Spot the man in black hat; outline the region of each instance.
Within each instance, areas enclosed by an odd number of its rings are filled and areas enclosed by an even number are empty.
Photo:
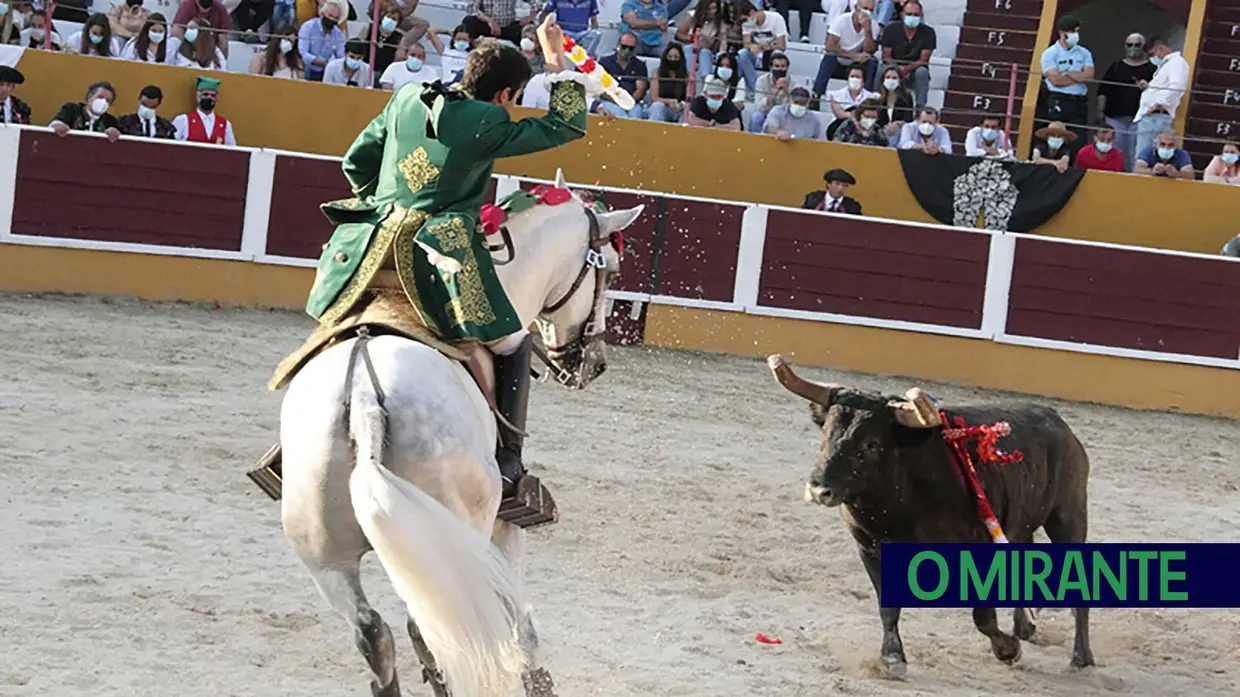
[[[14,87],[24,83],[24,76],[15,68],[8,66],[0,66],[0,123],[29,125],[31,121],[31,109],[25,102],[12,95]]]
[[[854,199],[845,195],[849,187],[857,182],[855,178],[845,170],[837,168],[826,172],[824,176],[825,188],[810,192],[805,198],[802,208],[804,209],[843,213],[853,215],[862,215],[862,205]]]

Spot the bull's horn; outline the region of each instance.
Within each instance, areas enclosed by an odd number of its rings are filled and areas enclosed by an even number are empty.
[[[907,401],[901,401],[893,404],[897,421],[902,425],[913,428],[933,428],[942,425],[937,409],[933,406],[925,393],[918,388],[912,388],[906,394]]]
[[[782,355],[775,354],[768,357],[768,365],[778,383],[789,391],[808,400],[826,406],[831,404],[832,390],[839,389],[839,385],[809,381],[796,375]]]

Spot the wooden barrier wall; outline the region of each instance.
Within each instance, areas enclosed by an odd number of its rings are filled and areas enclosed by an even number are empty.
[[[497,162],[497,174],[552,179],[557,167],[565,167],[575,180],[644,191],[663,191],[679,195],[797,207],[807,192],[820,187],[825,169],[843,166],[859,180],[851,193],[863,203],[868,216],[933,223],[906,186],[896,153],[888,149],[812,141],[782,142],[766,136],[626,120],[607,122],[592,116],[587,137],[562,149]],[[1240,208],[1240,187],[1088,171],[1066,207],[1036,232],[1045,236],[1214,254],[1236,233],[1229,212]],[[218,112],[233,122],[238,143],[247,146],[334,156],[341,156],[360,129],[382,109],[389,95],[379,91],[239,74],[213,74],[223,79]],[[169,117],[192,108],[197,70],[42,51],[24,51],[18,63],[27,80],[15,93],[32,105],[34,124],[46,125],[64,101],[80,101],[88,84],[101,79],[112,81],[119,94],[114,110],[119,114],[136,110],[137,94],[146,84],[159,84],[166,96],[160,112]],[[1173,224],[1159,213],[1169,204],[1176,210]],[[538,115],[534,110],[516,109],[517,116]]]
[[[1224,258],[660,194],[602,188],[609,205],[647,204],[644,215],[625,233],[631,250],[613,295],[614,340],[751,355],[770,350],[792,352],[797,360],[1143,407],[1170,408],[1240,417],[1240,261]],[[112,293],[300,308],[312,279],[312,269],[331,229],[317,209],[319,202],[349,194],[336,159],[315,155],[124,139],[114,144],[92,135],[55,136],[45,129],[0,127],[0,290]],[[498,176],[494,196],[537,182]]]

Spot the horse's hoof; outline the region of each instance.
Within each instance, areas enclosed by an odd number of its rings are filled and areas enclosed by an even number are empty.
[[[1074,655],[1070,663],[1070,670],[1082,670],[1096,665],[1092,655],[1088,655],[1082,656]]]
[[[881,657],[881,661],[885,677],[888,679],[902,681],[906,679],[907,673],[907,664],[903,657],[891,655],[886,655]]]
[[[995,657],[1002,662],[1009,665],[1015,664],[1022,657],[1022,648],[1020,640],[1015,637],[1006,635],[1001,635],[992,639],[992,650]]]

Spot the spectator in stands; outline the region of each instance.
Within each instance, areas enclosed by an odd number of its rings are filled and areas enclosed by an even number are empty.
[[[179,6],[173,20],[173,35],[179,39],[186,37],[186,33],[192,20],[198,20],[197,27],[204,32],[214,27],[225,34],[232,28],[232,22],[227,7],[219,0],[183,0]],[[225,41],[217,42],[218,46],[225,57],[227,57],[229,44],[225,37]],[[189,39],[189,43],[194,43],[195,39]]]
[[[366,42],[358,39],[350,39],[346,44],[344,57],[330,61],[324,70],[323,83],[336,85],[369,87],[372,83],[373,79],[369,66],[365,62],[368,46]]]
[[[255,54],[249,66],[249,74],[270,76],[278,78],[300,80],[304,78],[305,70],[297,44],[297,35],[295,27],[286,27],[282,32],[271,37],[263,52]]]
[[[126,41],[131,39],[144,29],[150,11],[143,7],[143,0],[126,0],[122,3],[118,2],[109,9],[106,15],[109,21],[112,35]]]
[[[743,46],[738,55],[738,64],[744,79],[747,93],[753,95],[758,77],[757,70],[769,70],[773,52],[786,52],[788,35],[786,23],[778,13],[761,10],[748,0],[740,0],[740,13],[748,19],[742,26],[742,38]],[[874,0],[862,0],[869,3]]]
[[[1233,142],[1224,145],[1221,154],[1214,157],[1203,172],[1203,180],[1207,182],[1220,183],[1231,185],[1240,185],[1240,146]],[[3,88],[0,84],[0,94],[3,94]],[[0,82],[4,77],[0,75]]]
[[[795,7],[798,11],[799,18],[798,33],[794,36],[798,36],[801,43],[808,43],[814,10],[817,4],[816,0],[776,0],[774,4],[777,12],[781,15],[789,29],[789,35],[792,36],[791,31],[790,10]]]
[[[843,213],[853,215],[862,215],[862,208],[858,201],[845,195],[849,187],[856,184],[855,178],[845,170],[837,168],[826,171],[824,175],[825,185],[823,189],[810,192],[805,198],[802,209]]]
[[[1189,153],[1182,148],[1180,136],[1173,130],[1167,129],[1156,136],[1152,145],[1139,152],[1134,167],[1134,173],[1148,175],[1191,180],[1196,177]]]
[[[725,82],[729,88],[727,97],[738,109],[742,111],[747,100],[746,91],[740,85],[740,76],[737,66],[737,61],[734,55],[729,53],[717,55],[714,75]]]
[[[830,79],[840,77],[841,70],[847,75],[855,68],[860,70],[864,87],[872,90],[878,69],[878,61],[875,56],[878,34],[872,15],[876,0],[856,0],[856,8],[851,12],[839,15],[828,28],[825,51],[819,65],[813,88],[814,95],[824,95]]]
[[[591,55],[596,55],[597,48],[602,36],[598,22],[599,9],[598,0],[546,0],[541,11],[540,19],[551,13],[555,13],[557,23],[566,35],[578,43]]]
[[[1133,122],[1141,97],[1141,89],[1138,85],[1147,84],[1154,76],[1156,68],[1149,60],[1145,48],[1145,39],[1141,34],[1133,32],[1125,39],[1125,57],[1108,66],[1097,89],[1097,113],[1100,120],[1115,130],[1115,147],[1123,161],[1123,171],[1131,171],[1135,154],[1136,131]]]
[[[864,88],[864,69],[857,64],[848,69],[846,86],[828,93],[830,108],[838,123],[833,123],[827,134],[828,139],[833,138],[835,130],[852,117],[852,110],[858,105],[867,101],[876,101],[879,95]]]
[[[175,116],[172,122],[176,130],[176,138],[181,141],[221,144],[232,146],[237,144],[231,123],[216,113],[220,80],[200,76],[197,80],[196,90],[197,110]]]
[[[47,19],[45,11],[37,8],[31,14],[26,27],[22,29],[20,36],[21,46],[33,49],[44,49],[49,44],[47,27],[52,26]],[[65,48],[63,38],[53,29],[51,33],[49,50],[60,51]]]
[[[318,17],[307,21],[301,25],[298,35],[298,45],[305,68],[305,79],[313,81],[322,81],[325,68],[330,61],[344,57],[347,35],[338,25],[344,15],[343,9],[337,0],[327,0],[320,6]]]
[[[272,10],[272,15],[269,24],[269,30],[273,34],[282,34],[290,29],[295,31],[298,27],[296,12],[296,0],[275,0]]]
[[[1171,48],[1164,39],[1158,36],[1154,36],[1149,39],[1150,59],[1157,69],[1153,78],[1147,84],[1137,83],[1142,90],[1134,120],[1137,130],[1135,150],[1139,153],[1148,150],[1156,136],[1171,127],[1176,111],[1189,86],[1190,67],[1180,52]]]
[[[803,87],[797,87],[791,90],[788,102],[772,108],[764,123],[764,132],[771,135],[782,141],[797,139],[809,140],[822,138],[823,125],[818,114],[809,110],[810,91]]]
[[[691,100],[685,122],[692,126],[719,128],[737,131],[742,130],[740,110],[731,102],[727,100],[728,86],[719,77],[712,76],[705,79],[702,94]]]
[[[377,47],[375,53],[375,60],[374,71],[376,78],[375,84],[379,85],[379,78],[389,66],[398,61],[397,55],[400,54],[400,61],[408,54],[408,47],[403,43],[404,35],[399,26],[401,19],[400,8],[393,3],[388,3],[382,6],[384,14],[381,16],[377,30]],[[375,28],[368,23],[362,30],[358,38],[369,42]]]
[[[19,14],[11,9],[8,3],[4,0],[0,0],[0,45],[17,44],[21,44],[21,26],[18,19]]]
[[[879,88],[877,101],[880,107],[879,116],[879,126],[884,128],[893,145],[898,144],[900,133],[906,123],[915,120],[915,102],[913,94],[904,84],[899,70],[895,67],[887,67],[882,73],[882,82]]]
[[[637,39],[637,56],[657,57],[662,53],[664,34],[668,27],[668,7],[665,0],[623,0],[621,8],[621,31],[633,34]]]
[[[946,128],[939,124],[938,111],[932,107],[922,107],[918,112],[917,120],[907,124],[901,129],[898,148],[903,149],[918,149],[929,155],[933,155],[941,153],[952,154],[952,146],[950,135]],[[910,4],[915,4],[917,0],[907,0],[906,7]]]
[[[184,36],[179,41],[176,53],[176,66],[200,69],[225,70],[227,57],[219,44],[222,36],[214,31],[208,22],[200,18],[195,18],[190,20],[184,31]]]
[[[923,23],[923,10],[919,0],[907,0],[903,6],[902,23],[892,23],[883,29],[880,40],[884,65],[896,67],[904,84],[910,88],[914,95],[914,106],[919,109],[927,105],[930,80],[929,64],[932,55],[937,46],[937,36],[935,30]]]
[[[89,85],[83,102],[65,102],[49,124],[57,136],[64,137],[72,130],[105,133],[110,141],[115,142],[120,136],[116,117],[108,113],[116,95],[115,90],[110,82],[100,81]]]
[[[67,44],[70,50],[79,54],[112,58],[119,56],[120,50],[118,43],[111,34],[111,27],[106,15],[99,13],[93,13],[83,25],[82,29],[69,37]]]
[[[380,79],[380,85],[384,90],[393,91],[398,90],[405,85],[411,83],[420,84],[434,81],[443,77],[435,68],[427,66],[425,62],[426,51],[422,44],[414,44],[411,48],[408,56],[402,61],[395,62],[388,66]],[[530,89],[527,84],[526,92]]]
[[[608,95],[602,94],[592,103],[591,112],[596,114],[601,110],[607,110],[617,117],[640,119],[644,118],[645,112],[643,103],[648,87],[648,71],[645,63],[637,57],[639,42],[637,35],[630,31],[625,31],[620,36],[616,51],[598,60],[599,64],[610,73],[633,98],[636,105],[630,110],[626,111],[612,101]]]
[[[473,0],[468,15],[462,21],[472,38],[487,37],[504,39],[514,44],[519,44],[523,28],[537,18],[537,12],[533,11],[525,17],[518,19],[516,15],[517,0]],[[537,8],[532,0],[525,0],[533,8]]]
[[[1126,171],[1124,158],[1115,144],[1117,136],[1116,131],[1108,126],[1099,128],[1094,132],[1094,142],[1081,148],[1077,153],[1074,166],[1081,169],[1120,172]]]
[[[13,91],[16,86],[24,83],[24,76],[16,69],[10,66],[0,65],[0,123],[31,125],[31,109],[24,101],[13,95]]]
[[[1006,159],[1014,156],[1013,149],[1005,133],[1001,130],[1000,117],[992,114],[984,114],[979,124],[968,131],[965,141],[965,155],[970,156]]]
[[[520,106],[530,108],[549,110],[550,106],[550,95],[545,82],[547,75],[544,71],[543,73],[534,74],[521,92]]]
[[[420,4],[419,0],[387,0],[385,7],[385,16],[388,10],[395,10],[397,14],[397,27],[403,34],[407,42],[402,47],[406,49],[413,44],[421,41],[430,29],[430,22],[414,15]],[[373,0],[367,9],[366,16],[371,18],[374,13]],[[394,60],[403,60],[404,55],[397,55]]]
[[[537,40],[537,26],[530,24],[524,29],[520,44],[520,49],[522,53],[530,63],[532,74],[537,74],[545,71],[545,59],[539,46]]]
[[[1095,68],[1092,53],[1079,43],[1081,23],[1075,17],[1063,16],[1056,24],[1059,40],[1041,53],[1040,64],[1046,91],[1045,105],[1042,118],[1078,128],[1071,129],[1077,137],[1071,141],[1082,140],[1084,131],[1080,127],[1088,124],[1088,103],[1087,96],[1090,83],[1094,80]]]
[[[758,79],[756,87],[755,102],[758,106],[751,116],[749,131],[755,133],[764,133],[764,121],[773,107],[787,103],[790,94],[791,84],[788,75],[790,63],[788,57],[781,53],[775,53],[771,59],[771,70]]]
[[[451,45],[440,50],[441,60],[442,79],[447,85],[451,82],[456,74],[463,70],[468,56],[468,52],[472,49],[474,40],[463,24],[452,31],[452,40]],[[432,30],[431,35],[434,43],[434,34],[439,30]]]
[[[673,41],[669,42],[651,82],[650,90],[652,97],[648,113],[648,119],[655,122],[673,123],[682,121],[684,107],[688,99],[688,84],[689,74],[686,67],[683,46]]]
[[[1067,128],[1063,122],[1053,122],[1035,132],[1035,137],[1041,141],[1034,146],[1032,153],[1031,162],[1035,164],[1042,164],[1053,165],[1062,173],[1074,163],[1075,151],[1070,144],[1077,139],[1077,134]]]
[[[692,17],[680,23],[674,38],[684,45],[690,46],[695,53],[697,73],[702,76],[713,75],[714,65],[714,56],[728,52],[727,29],[723,23],[723,0],[699,0]]]
[[[175,38],[169,39],[166,20],[161,13],[150,13],[138,34],[127,43],[121,53],[122,59],[161,64],[175,64],[176,53],[180,42]]]
[[[162,91],[157,85],[148,85],[141,90],[136,113],[124,115],[118,121],[118,129],[122,135],[158,139],[176,139],[176,129],[170,121],[158,115],[157,111],[162,102]]]
[[[841,124],[835,132],[832,140],[836,142],[860,145],[883,147],[889,147],[889,138],[884,128],[879,125],[878,120],[880,108],[876,102],[870,101],[857,106],[853,110],[853,118],[848,119]]]
[[[233,30],[242,33],[239,39],[251,44],[260,41],[258,34],[260,30],[273,16],[274,12],[275,0],[239,0],[230,15]]]

